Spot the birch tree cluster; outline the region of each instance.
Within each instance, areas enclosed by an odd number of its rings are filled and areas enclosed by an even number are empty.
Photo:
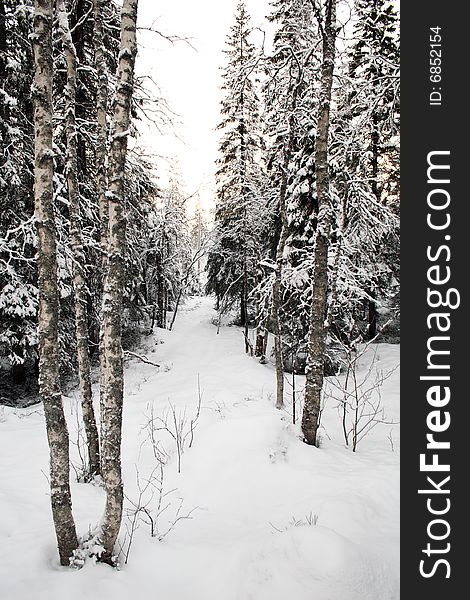
[[[119,53],[120,10],[116,2],[100,2],[102,16],[97,28],[92,2],[81,0],[62,3],[55,3],[52,37],[52,60],[54,195],[53,206],[57,231],[58,277],[60,304],[59,338],[62,381],[73,380],[77,372],[77,333],[74,323],[77,303],[86,307],[84,328],[93,361],[98,353],[106,236],[102,234],[105,221],[106,152],[110,142],[109,132]],[[34,220],[34,182],[33,87],[34,65],[31,41],[34,11],[33,1],[0,0],[0,367],[4,402],[33,400],[37,390],[38,346],[37,327],[38,313],[37,233]],[[154,326],[166,327],[165,312],[175,304],[191,250],[186,231],[189,226],[183,204],[180,213],[175,211],[171,193],[161,189],[152,163],[139,150],[137,140],[126,161],[124,194],[128,221],[124,303],[124,341],[133,342],[135,329],[149,332]],[[144,114],[146,92],[137,79],[131,101],[131,132],[134,139],[137,134],[135,123]]]
[[[98,0],[0,0],[0,372],[3,404],[36,398],[38,390],[43,405],[50,452],[50,498],[61,566],[80,566],[90,553],[103,562],[116,565],[115,546],[122,520],[123,492],[120,455],[123,399],[123,347],[136,341],[135,333],[150,333],[155,326],[168,327],[167,310],[175,311],[193,276],[201,243],[196,251],[180,182],[174,178],[166,191],[159,188],[153,165],[138,148],[137,123],[154,100],[135,75],[138,0],[125,0],[121,3]],[[62,400],[64,382],[78,382],[87,454],[82,479],[104,486],[106,494],[105,512],[87,539],[81,538],[75,527],[70,486],[69,438]],[[99,377],[99,386],[93,387],[94,373]]]
[[[305,374],[302,420],[303,441],[318,446],[324,376],[340,365],[339,346],[351,357],[359,342],[378,340],[386,314],[396,320],[399,274],[399,46],[397,16],[391,0],[273,0],[268,18],[272,39],[253,25],[244,0],[240,0],[226,41],[221,110],[219,156],[216,166],[216,204],[214,228],[209,240],[200,209],[189,222],[180,172],[174,167],[167,189],[161,189],[152,161],[139,149],[137,119],[165,113],[135,74],[138,0],[0,0],[0,375],[3,404],[29,395],[42,399],[50,456],[50,496],[60,564],[80,566],[89,555],[116,567],[115,550],[122,519],[124,497],[120,454],[124,388],[123,349],[156,327],[172,329],[183,295],[201,292],[202,270],[206,269],[206,291],[215,296],[219,318],[232,311],[243,328],[245,351],[263,363],[272,360],[276,370],[276,408],[286,408],[285,371]],[[70,486],[69,439],[61,392],[66,381],[78,383],[87,453],[84,480],[105,487],[105,511],[86,540],[75,527]]]

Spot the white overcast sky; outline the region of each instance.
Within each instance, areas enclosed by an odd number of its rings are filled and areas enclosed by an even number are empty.
[[[139,30],[139,51],[136,67],[137,75],[150,75],[157,83],[173,111],[178,114],[176,132],[180,140],[171,132],[163,136],[153,127],[144,127],[141,141],[149,150],[164,156],[177,158],[185,185],[186,192],[190,194],[199,189],[202,205],[208,209],[213,203],[213,186],[214,162],[217,157],[218,132],[214,130],[220,119],[221,82],[220,70],[225,58],[222,52],[229,29],[233,23],[237,0],[139,0],[139,27],[148,27],[152,25],[163,33],[190,37],[195,50],[184,43],[171,44],[152,33]],[[252,25],[265,27],[264,17],[269,11],[269,0],[246,0],[247,8],[252,17]],[[156,163],[161,185],[166,185],[168,176],[166,163],[160,160]]]
[[[137,75],[150,75],[160,88],[162,95],[175,113],[175,132],[168,131],[164,135],[154,127],[143,124],[140,144],[151,152],[170,159],[177,159],[185,191],[189,196],[198,190],[202,206],[209,210],[214,204],[214,176],[219,134],[215,129],[220,120],[221,80],[220,68],[224,65],[225,57],[223,53],[226,37],[233,22],[238,0],[139,0],[139,26],[144,28],[153,26],[164,34],[191,38],[193,48],[182,42],[171,44],[155,34],[143,30],[139,31],[139,50],[136,67]],[[265,22],[265,15],[270,13],[269,0],[244,0],[252,20],[252,26],[273,31]],[[168,185],[168,160],[155,159],[155,169],[162,186]],[[347,0],[339,4],[340,21],[347,22],[350,15]],[[399,0],[394,2],[399,11]],[[269,50],[269,33],[267,46]]]

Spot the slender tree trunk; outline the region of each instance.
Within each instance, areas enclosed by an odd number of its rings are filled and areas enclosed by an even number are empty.
[[[246,307],[245,284],[245,269],[244,267],[244,272],[241,289],[240,294],[240,323],[243,328],[246,324]]]
[[[156,267],[157,269],[157,326],[164,329],[166,325],[164,313],[165,313],[165,287],[162,255],[162,251],[157,251]]]
[[[249,190],[247,186],[247,145],[246,140],[245,109],[245,97],[243,90],[240,95],[240,105],[241,115],[239,131],[240,139],[240,174],[241,194],[243,206],[243,238],[242,242],[243,266],[243,275],[240,300],[241,324],[244,328],[245,351],[248,355],[250,351],[250,345],[248,335],[248,313],[247,309],[248,297],[247,249],[248,238],[247,233],[247,204],[249,200]],[[240,37],[240,58],[243,64],[244,56],[244,52],[243,37]]]
[[[289,120],[289,129],[287,146],[284,153],[283,166],[280,187],[280,201],[281,231],[276,253],[276,265],[275,278],[272,293],[272,311],[271,315],[272,319],[274,339],[274,345],[276,368],[276,408],[281,409],[284,405],[284,363],[282,343],[282,334],[280,320],[282,277],[284,262],[284,256],[285,248],[289,233],[289,229],[287,220],[286,203],[289,164],[294,150],[294,113],[297,107],[297,101],[300,84],[302,80],[302,72],[300,68],[298,70],[296,81],[292,83],[292,99]]]
[[[264,323],[258,313],[257,321],[258,323],[256,330],[256,336],[255,345],[254,356],[260,359],[260,362],[263,362],[265,358],[264,351],[265,343],[266,329]],[[259,306],[258,309],[259,312]]]
[[[104,11],[106,4],[106,0],[94,0],[94,38],[95,66],[98,83],[96,101],[96,146],[95,150],[96,172],[96,185],[100,216],[100,243],[102,255],[102,273],[104,278],[108,245],[108,203],[106,198],[107,184],[106,159],[107,151],[107,127],[108,81],[105,54],[103,29]]]
[[[265,333],[263,341],[263,356],[266,357],[267,353],[268,341],[269,335],[269,331],[267,327],[265,330]]]
[[[102,526],[101,539],[104,549],[102,560],[113,564],[113,551],[122,520],[123,488],[121,473],[121,446],[123,391],[123,368],[121,340],[123,293],[125,282],[126,220],[124,210],[124,177],[130,121],[130,113],[133,88],[135,57],[137,52],[136,27],[138,0],[124,0],[121,15],[121,38],[116,92],[113,104],[113,113],[109,162],[109,190],[107,194],[109,202],[109,235],[108,258],[104,287],[102,338],[102,350],[105,354],[105,369],[102,375],[101,419],[102,425],[102,472],[106,489],[106,503]]]
[[[77,344],[77,355],[79,382],[83,418],[88,450],[89,466],[88,476],[92,478],[100,473],[99,438],[93,406],[93,401],[90,368],[90,363],[88,329],[88,296],[85,278],[85,256],[81,228],[80,201],[78,177],[77,133],[75,112],[76,102],[77,74],[77,58],[71,34],[64,0],[57,0],[57,11],[59,26],[64,46],[67,69],[67,82],[65,94],[65,119],[67,146],[66,161],[66,172],[69,202],[70,229],[73,258],[73,282],[75,298],[75,325]]]
[[[171,331],[172,331],[176,318],[180,303],[181,300],[183,295],[184,289],[183,284],[182,284],[178,292],[174,307],[172,318],[168,328],[170,332]]]
[[[247,264],[246,252],[244,250],[243,263],[243,279],[241,295],[241,308],[242,324],[244,328],[245,350],[246,354],[250,353],[251,349],[249,339],[248,319],[247,300],[248,291]]]
[[[370,298],[368,301],[368,329],[367,336],[369,340],[373,340],[377,334],[377,309],[376,304],[374,299],[374,292],[371,290],[369,290],[369,294]]]
[[[168,293],[166,288],[164,286],[163,293],[163,328],[166,328],[167,319],[168,303]]]
[[[6,64],[5,57],[7,48],[6,25],[6,13],[4,0],[0,0],[0,82],[6,79]],[[8,114],[6,101],[2,100],[0,103],[0,133],[2,136],[3,141],[5,141],[3,137],[5,132]]]
[[[96,100],[96,143],[95,152],[96,178],[95,182],[98,201],[100,220],[101,277],[99,286],[101,299],[103,305],[103,296],[104,282],[107,266],[109,232],[109,211],[108,200],[106,195],[108,184],[106,159],[107,155],[107,138],[108,134],[107,125],[108,90],[108,81],[104,43],[104,15],[106,0],[93,0],[94,18],[94,27],[93,40],[95,56],[95,68],[98,82]],[[102,386],[104,381],[103,375],[106,371],[106,361],[107,355],[102,346],[102,337],[100,332],[99,346],[100,350],[99,356],[100,368],[100,398],[104,393]]]
[[[259,292],[256,301],[256,334],[255,349],[254,353],[255,357],[260,358],[260,363],[265,361],[264,347],[265,349],[265,337],[267,333],[266,329],[266,325],[261,312],[261,300]],[[264,272],[259,268],[257,280],[258,280],[258,284],[262,283]]]
[[[89,0],[67,0],[66,5],[69,10],[69,18],[73,43],[75,48],[78,62],[81,64],[86,64],[85,32],[84,31],[86,20],[85,18],[89,9]],[[76,111],[77,119],[83,120],[87,120],[88,116],[86,107],[87,101],[87,93],[85,90],[85,84],[79,71],[77,74],[78,83],[76,92],[77,96]],[[84,136],[78,136],[77,141],[77,150],[78,170],[79,174],[88,175],[88,166],[87,143]]]
[[[0,155],[0,168],[1,170],[8,159],[8,154],[3,149],[8,147],[10,144],[9,128],[10,116],[9,104],[2,95],[0,102],[0,146],[1,150]],[[6,13],[4,1],[0,0],[0,82],[6,82],[6,62],[7,42],[6,19]]]
[[[264,352],[263,354],[264,346],[264,339],[266,331],[263,325],[260,323],[257,328],[256,333],[256,338],[254,356],[258,358],[262,361],[264,361]]]
[[[309,335],[308,339],[305,396],[302,424],[304,440],[307,444],[316,445],[321,403],[321,395],[324,377],[324,358],[326,342],[326,320],[328,281],[328,253],[331,222],[331,214],[328,163],[328,142],[330,119],[330,108],[335,56],[336,28],[336,0],[325,0],[325,18],[323,30],[323,58],[322,62],[320,99],[315,150],[315,169],[318,204],[318,216],[314,257],[314,266]]]
[[[372,171],[372,191],[378,203],[380,203],[380,194],[378,178],[379,174],[379,145],[380,137],[378,129],[379,125],[378,115],[374,112],[372,116],[373,129],[371,133],[372,159],[371,163]],[[373,289],[368,290],[369,295],[368,304],[368,332],[367,336],[369,340],[374,339],[377,334],[377,308],[375,300],[375,293]]]
[[[288,177],[288,169],[293,150],[294,142],[294,131],[293,114],[297,104],[298,85],[294,85],[291,110],[291,115],[289,119],[289,133],[287,146],[284,157],[279,196],[280,200],[281,230],[280,236],[276,252],[276,268],[272,294],[272,316],[276,370],[276,408],[281,409],[284,405],[284,363],[282,343],[282,333],[280,320],[282,277],[284,265],[284,254],[289,232],[286,209],[286,200]],[[300,79],[300,72],[297,77]]]
[[[53,204],[52,83],[52,46],[53,0],[34,0],[33,45],[35,71],[34,80],[34,109],[35,155],[34,174],[35,216],[37,224],[38,238],[39,312],[38,324],[39,344],[40,393],[43,402],[50,453],[50,479],[52,511],[61,565],[68,565],[78,542],[73,516],[69,480],[69,437],[62,402],[59,374],[58,327],[59,303],[57,276],[56,234]]]
[[[290,148],[292,141],[292,134],[290,135],[289,146],[284,161],[284,166],[280,189],[280,209],[282,226],[276,253],[276,267],[275,276],[272,293],[272,313],[271,311],[273,330],[276,373],[276,408],[282,409],[284,405],[284,364],[281,331],[280,318],[282,277],[284,262],[284,252],[286,243],[288,236],[288,228],[285,205],[287,185],[287,169],[290,156]]]

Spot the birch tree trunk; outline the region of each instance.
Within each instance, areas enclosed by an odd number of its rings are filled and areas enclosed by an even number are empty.
[[[95,54],[95,67],[97,79],[96,110],[96,144],[95,153],[96,175],[96,190],[98,201],[100,220],[101,277],[100,282],[100,292],[101,302],[103,302],[104,281],[107,265],[108,239],[109,215],[108,201],[106,196],[107,186],[107,140],[108,132],[107,127],[108,81],[105,55],[103,26],[104,20],[105,0],[94,0],[93,4],[94,16],[94,23],[93,42]],[[102,337],[100,336],[99,345],[100,373],[104,373],[106,369],[106,354],[102,346]],[[100,381],[100,398],[103,394],[102,384],[104,380],[102,375]]]
[[[322,29],[323,41],[323,51],[319,110],[315,148],[315,169],[318,206],[318,216],[314,257],[314,266],[309,334],[308,339],[305,396],[302,423],[302,430],[305,443],[316,446],[324,373],[324,358],[327,332],[326,319],[328,284],[328,253],[331,224],[330,187],[328,168],[328,142],[330,118],[331,93],[334,69],[336,34],[336,0],[326,0],[324,24]]]
[[[108,81],[105,54],[103,25],[106,0],[94,0],[94,34],[95,68],[98,83],[96,101],[96,146],[95,151],[96,173],[96,185],[100,216],[100,242],[102,254],[102,273],[104,278],[108,245],[108,203],[106,198],[107,184],[106,162],[107,148],[107,127]]]
[[[69,202],[70,230],[73,259],[73,282],[75,301],[75,325],[77,344],[77,355],[79,382],[84,426],[87,442],[89,465],[88,477],[92,478],[100,473],[99,438],[93,406],[93,401],[90,370],[90,363],[88,329],[88,297],[85,276],[85,257],[81,229],[80,201],[78,175],[77,133],[75,112],[76,106],[77,72],[77,57],[71,34],[64,0],[57,0],[57,13],[60,33],[63,41],[67,72],[67,83],[65,93],[65,123],[67,147],[66,156],[66,173]]]
[[[34,101],[34,121],[35,143],[34,185],[35,213],[38,235],[39,316],[38,321],[39,347],[39,380],[41,397],[43,401],[50,455],[50,482],[52,511],[61,565],[68,565],[78,542],[73,516],[69,480],[69,437],[62,402],[59,374],[58,314],[59,305],[57,275],[56,233],[53,204],[52,75],[52,48],[53,0],[35,0],[32,40],[35,70],[33,91]]]
[[[119,531],[122,517],[123,489],[121,473],[121,443],[123,392],[123,367],[121,341],[122,314],[126,241],[126,219],[124,209],[124,176],[130,120],[130,112],[133,87],[135,56],[137,52],[136,33],[136,24],[138,0],[124,0],[121,15],[121,38],[116,92],[113,102],[107,196],[109,204],[109,235],[108,258],[104,284],[101,352],[105,353],[105,369],[101,374],[102,380],[101,413],[102,473],[106,489],[106,503],[101,532],[101,540],[104,550],[101,560],[114,564],[113,551]]]
[[[0,81],[3,81],[6,77],[6,62],[5,58],[7,49],[6,24],[6,13],[4,0],[0,0]],[[3,99],[0,103],[0,132],[1,138],[4,142],[6,139],[6,133],[8,118],[8,105]]]

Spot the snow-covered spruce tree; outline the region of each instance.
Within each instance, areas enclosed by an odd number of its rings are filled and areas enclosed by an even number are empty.
[[[194,293],[201,294],[204,287],[202,281],[204,270],[205,261],[204,248],[209,232],[208,226],[204,212],[199,201],[190,222],[190,231],[191,253],[193,255],[198,255],[195,267],[195,279],[193,287]]]
[[[330,246],[330,280],[327,324],[333,341],[348,345],[357,343],[369,335],[363,313],[364,302],[369,300],[371,285],[375,285],[382,300],[396,291],[397,283],[394,273],[395,261],[390,249],[398,247],[399,220],[397,216],[388,206],[377,202],[370,188],[369,182],[359,179],[355,180],[348,171],[343,172],[345,180],[339,181],[339,172],[334,170],[339,164],[334,161],[330,163],[332,184],[338,199],[339,208],[336,220],[332,225],[332,232]],[[331,150],[333,155],[335,149],[333,141]]]
[[[58,294],[57,271],[56,233],[53,205],[52,84],[52,48],[53,0],[35,0],[33,32],[32,40],[33,44],[35,72],[34,78],[35,178],[35,214],[38,232],[39,314],[39,354],[40,390],[44,408],[50,452],[50,473],[51,503],[61,565],[68,565],[78,542],[73,517],[69,481],[69,439],[62,402],[59,374],[58,335]]]
[[[36,235],[33,218],[34,207],[32,170],[34,137],[33,128],[33,109],[31,92],[34,70],[31,44],[28,37],[32,30],[33,3],[19,4],[13,0],[0,0],[0,356],[9,361],[14,383],[23,383],[28,375],[24,365],[35,358],[37,347],[37,308],[38,298],[35,256],[36,252]]]
[[[0,26],[1,64],[0,95],[2,154],[2,173],[0,177],[0,354],[11,363],[13,377],[2,368],[3,395],[9,403],[24,394],[33,397],[36,393],[36,379],[33,367],[37,350],[37,304],[36,237],[33,219],[33,142],[31,86],[34,71],[31,45],[28,38],[32,31],[33,1],[19,5],[11,0],[2,0]],[[98,182],[104,164],[101,154],[107,151],[106,126],[100,128],[97,124],[107,121],[99,108],[98,88],[104,88],[105,103],[115,86],[115,76],[119,47],[119,11],[114,3],[105,2],[102,8],[103,77],[96,74],[94,26],[88,2],[66,2],[72,39],[77,55],[76,99],[77,163],[80,221],[84,258],[81,265],[86,287],[90,355],[98,348],[99,310],[102,287],[103,253],[100,247],[100,230],[99,207],[103,184]],[[53,47],[54,153],[55,187],[54,209],[56,213],[59,293],[60,302],[59,341],[62,380],[74,378],[77,370],[76,340],[74,331],[75,303],[73,272],[77,265],[72,247],[71,208],[67,186],[67,116],[66,103],[67,73],[62,33],[55,26]],[[135,182],[149,180],[148,168],[140,158],[136,160]],[[147,232],[144,216],[135,228]],[[134,315],[139,308],[130,306]],[[10,385],[10,380],[24,385]],[[128,271],[129,279],[134,275]]]
[[[93,8],[94,20],[89,17],[90,6],[85,2],[72,3],[69,18],[78,61],[77,83],[78,168],[86,270],[85,270],[89,301],[89,327],[91,352],[97,349],[103,279],[106,265],[108,236],[108,202],[105,197],[107,184],[106,159],[108,148],[108,125],[112,117],[112,108],[108,99],[116,88],[116,71],[119,52],[119,11],[116,4],[97,0]],[[141,283],[141,272],[133,266],[139,264],[138,248],[146,245],[152,235],[147,222],[150,196],[155,196],[152,169],[143,156],[134,152],[126,167],[124,193],[129,210],[130,236],[135,230],[134,243],[140,235],[139,243],[131,246],[126,259],[126,280],[123,329],[126,345],[135,342],[135,320],[140,321],[145,317],[140,296],[134,291]],[[64,113],[64,66],[58,59],[56,80],[57,145],[65,144],[65,133],[62,126]],[[72,271],[73,265],[69,243],[69,211],[66,207],[60,211],[62,217],[59,222],[63,229],[59,249],[63,257],[65,276]],[[142,92],[136,80],[131,107],[132,119],[137,119],[141,112],[139,96]],[[69,318],[72,296],[68,296],[64,285],[62,308],[65,323],[70,323]],[[58,184],[65,173],[65,163],[58,157]],[[138,203],[139,197],[145,205],[141,211]],[[104,353],[100,352],[100,359],[104,359]],[[64,207],[64,202],[58,202],[59,206]],[[58,58],[62,55],[58,46]],[[132,123],[131,130],[136,131]]]
[[[296,314],[292,320],[298,325],[301,311],[297,310],[296,286],[286,277],[288,262],[298,262],[297,253],[304,249],[312,240],[311,214],[316,210],[313,188],[314,179],[313,140],[315,129],[316,83],[318,36],[313,16],[313,4],[305,0],[277,1],[273,2],[273,11],[268,19],[277,25],[274,41],[274,54],[265,62],[267,79],[264,89],[265,104],[268,108],[266,117],[267,131],[270,141],[268,152],[272,188],[277,191],[274,196],[280,222],[275,254],[275,268],[273,274],[265,283],[272,286],[271,327],[274,335],[277,385],[276,405],[279,409],[283,406],[284,384],[284,355],[283,334],[290,332],[291,320],[283,317]],[[291,338],[303,337],[297,326]]]
[[[171,321],[168,325],[171,330],[182,298],[189,293],[191,285],[195,278],[195,265],[191,263],[192,252],[188,218],[186,212],[186,199],[183,194],[180,185],[180,175],[176,169],[172,174],[168,188],[163,191],[163,202],[158,247],[159,259],[161,263],[160,273],[158,277],[158,317],[162,322],[161,327],[166,325],[166,314],[168,310],[174,313]]]
[[[259,253],[260,226],[263,222],[259,220],[261,201],[260,194],[262,137],[259,117],[260,109],[256,87],[253,79],[256,66],[256,49],[250,41],[250,20],[244,2],[239,2],[236,12],[235,21],[227,38],[226,54],[228,62],[223,73],[223,88],[225,96],[222,102],[222,121],[218,127],[223,133],[219,148],[220,157],[218,161],[217,182],[217,201],[215,218],[214,243],[208,256],[207,271],[207,291],[216,295],[219,307],[227,306],[229,300],[238,301],[240,309],[240,322],[246,328],[248,324],[248,296],[254,284]]]
[[[304,440],[307,444],[316,445],[324,374],[324,361],[327,329],[326,325],[328,282],[328,256],[333,208],[329,174],[328,159],[331,99],[336,50],[336,0],[324,0],[324,15],[318,18],[322,20],[321,27],[323,42],[319,102],[315,144],[315,168],[318,209],[314,253],[314,264],[309,334],[304,403],[302,422],[302,429]]]
[[[156,256],[158,252],[160,237],[161,222],[162,218],[158,206],[161,196],[161,191],[150,175],[149,165],[145,164],[141,158],[129,153],[126,168],[125,188],[127,212],[127,234],[126,279],[125,298],[124,302],[127,330],[135,331],[135,323],[143,322],[146,332],[152,331],[156,316],[158,278],[161,272]]]
[[[348,96],[347,100],[352,119],[351,124],[362,132],[362,153],[357,166],[364,179],[369,180],[372,193],[378,203],[385,204],[398,213],[399,193],[399,48],[398,19],[393,3],[388,0],[356,0],[355,7],[357,22],[354,29],[354,41],[350,51]],[[370,279],[370,285],[367,291],[368,315],[368,334],[370,339],[375,337],[377,329],[377,302],[383,286],[383,278],[378,277]],[[390,246],[390,240],[384,240],[377,247],[377,262],[380,262],[381,250],[385,248],[398,266],[399,250]],[[396,243],[398,236],[392,236]],[[398,278],[398,268],[395,273]]]
[[[332,125],[329,163],[332,188],[338,202],[338,209],[333,223],[330,247],[330,293],[327,323],[333,339],[348,344],[358,341],[370,335],[367,319],[368,315],[364,315],[364,305],[369,306],[371,288],[376,291],[377,301],[386,300],[397,291],[399,260],[396,255],[399,245],[399,220],[393,206],[387,203],[385,197],[378,200],[374,192],[373,182],[364,166],[368,166],[367,155],[368,138],[367,128],[362,119],[351,115],[350,90],[341,77],[342,87],[337,93],[337,106]],[[379,178],[383,174],[379,168]]]
[[[133,321],[146,321],[146,332],[153,331],[154,326],[167,328],[167,311],[173,311],[190,286],[194,274],[189,265],[191,261],[191,248],[188,222],[185,204],[186,200],[181,190],[178,177],[171,176],[168,188],[160,189],[150,176],[144,165],[131,152],[128,162],[128,171],[126,175],[126,189],[128,221],[127,230],[128,248],[126,272],[126,296],[125,305],[129,323]]]
[[[126,222],[124,202],[124,176],[131,115],[131,104],[133,87],[135,59],[137,51],[136,27],[138,0],[124,0],[121,13],[121,28],[119,60],[115,95],[113,99],[113,118],[111,124],[111,141],[109,155],[108,188],[107,196],[109,204],[109,221],[108,232],[109,238],[107,266],[104,283],[102,336],[101,351],[105,353],[105,370],[101,374],[101,468],[106,490],[106,505],[100,533],[100,539],[104,549],[101,560],[114,563],[113,553],[122,520],[123,490],[121,471],[121,446],[123,391],[123,367],[121,342],[123,295],[125,284]]]

